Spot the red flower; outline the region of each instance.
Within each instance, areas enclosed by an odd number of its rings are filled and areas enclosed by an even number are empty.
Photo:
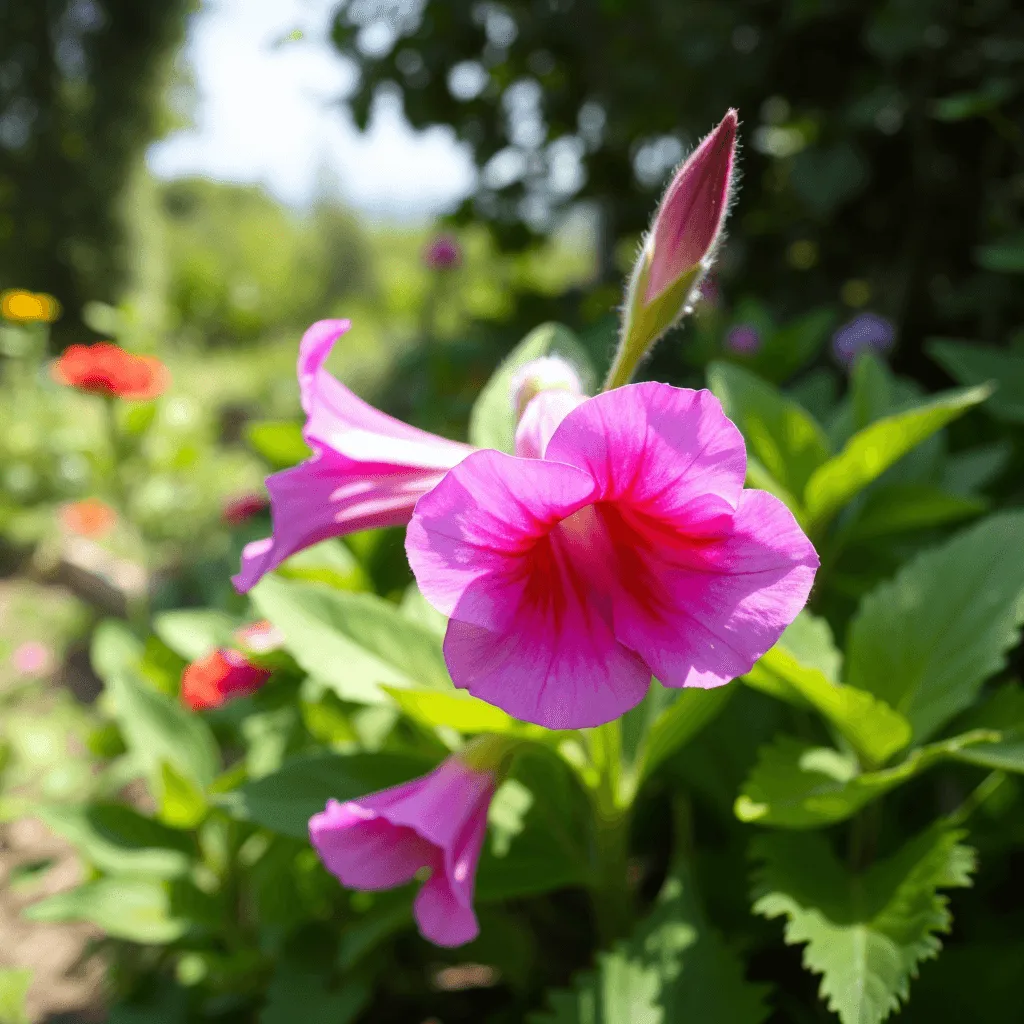
[[[224,523],[234,526],[242,524],[265,509],[268,503],[264,496],[255,493],[238,497],[227,502],[222,509],[221,518]]]
[[[72,345],[53,363],[52,376],[59,382],[86,392],[127,399],[144,400],[156,398],[166,390],[170,383],[170,377],[166,367],[156,357],[135,355],[111,343],[104,342],[91,345]]]
[[[187,666],[182,676],[181,689],[181,698],[184,704],[196,711],[219,707],[234,697],[252,694],[262,687],[271,674],[270,670],[258,667],[250,662],[239,652],[228,649],[218,649],[205,657]]]
[[[66,504],[60,507],[59,518],[61,525],[66,532],[89,538],[99,538],[110,532],[117,520],[117,513],[109,506],[94,497]]]

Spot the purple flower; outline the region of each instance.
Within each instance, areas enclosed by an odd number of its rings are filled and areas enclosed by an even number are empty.
[[[430,270],[448,270],[453,269],[461,263],[461,249],[456,239],[452,236],[445,234],[438,234],[426,245],[423,251],[423,261]]]
[[[872,313],[862,313],[839,328],[833,336],[832,345],[834,357],[844,366],[851,366],[860,352],[867,351],[884,354],[891,349],[895,338],[895,327],[889,320]]]
[[[762,339],[756,328],[749,324],[740,324],[731,328],[726,335],[726,348],[735,353],[747,355],[756,353],[760,348]]]

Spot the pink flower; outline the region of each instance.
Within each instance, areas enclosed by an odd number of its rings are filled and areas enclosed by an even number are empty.
[[[446,662],[456,685],[526,721],[557,729],[596,726],[622,714],[643,699],[653,673],[666,686],[716,687],[746,672],[778,639],[806,602],[819,562],[813,547],[783,503],[768,493],[743,489],[747,461],[742,437],[711,393],[642,382],[589,398],[567,413],[545,446],[542,459],[523,459],[488,450],[470,454],[418,503],[407,533],[407,553],[422,593],[450,619],[444,643]]]
[[[677,172],[659,207],[646,248],[649,260],[644,302],[650,303],[686,274],[703,263],[714,250],[727,214],[734,164],[738,118],[735,110],[730,110],[722,121],[699,145]]]
[[[453,755],[427,776],[343,804],[330,800],[325,810],[310,820],[310,839],[326,867],[347,887],[360,890],[390,889],[408,883],[425,867],[432,872],[415,899],[413,912],[420,931],[426,939],[440,946],[457,946],[473,940],[479,931],[472,901],[476,870],[486,832],[487,810],[497,785],[493,772],[474,769]]]
[[[423,251],[423,261],[428,268],[434,270],[448,270],[453,269],[461,263],[461,250],[457,240],[453,236],[445,234],[438,234],[426,245]]]
[[[417,500],[473,449],[403,424],[363,402],[322,367],[336,340],[351,328],[348,320],[326,320],[315,323],[301,339],[298,374],[303,407],[308,417],[303,436],[314,452],[310,460],[268,477],[273,536],[247,545],[243,551],[241,572],[232,579],[240,593],[250,590],[261,577],[296,552],[324,540],[368,528],[406,524]]]
[[[21,644],[16,648],[11,656],[11,661],[16,671],[21,675],[37,677],[45,675],[52,669],[54,662],[53,652],[47,645],[36,641],[30,641]]]

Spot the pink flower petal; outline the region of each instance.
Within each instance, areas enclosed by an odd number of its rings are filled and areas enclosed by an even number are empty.
[[[313,817],[310,822],[311,841],[325,865],[346,886],[362,890],[376,890],[392,888],[410,882],[421,867],[439,865],[439,857],[436,848],[409,828],[395,826],[354,802],[343,804],[331,800],[324,812]]]
[[[774,644],[806,603],[819,562],[815,550],[783,503],[764,491],[744,491],[728,537],[693,540],[685,536],[686,520],[679,521],[677,539],[635,517],[627,527],[635,532],[628,544],[636,559],[630,579],[643,581],[641,586],[627,584],[615,595],[614,620],[616,637],[640,654],[666,686],[718,686],[744,673]]]
[[[516,455],[523,458],[543,458],[549,441],[556,429],[568,413],[586,400],[585,396],[561,388],[541,392],[530,400],[518,424],[515,436]]]
[[[548,444],[544,459],[572,464],[588,472],[599,485],[601,501],[625,499],[654,516],[674,517],[689,508],[688,520],[693,520],[696,509],[702,509],[701,519],[717,503],[720,512],[736,508],[746,473],[746,454],[742,436],[711,392],[677,388],[653,382],[629,385],[591,398],[566,415]]]
[[[414,902],[413,911],[419,929],[425,938],[439,946],[446,947],[456,947],[472,941],[479,933],[477,918],[471,907],[463,905],[456,897],[443,873],[436,873],[423,885]]]

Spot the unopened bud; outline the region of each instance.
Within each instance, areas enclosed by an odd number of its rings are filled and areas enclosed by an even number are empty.
[[[510,396],[517,418],[521,418],[532,399],[543,391],[556,390],[564,390],[576,395],[582,395],[582,385],[579,374],[571,364],[557,356],[545,356],[526,363],[515,372],[510,383]]]
[[[736,110],[730,110],[720,124],[706,137],[677,171],[661,202],[634,269],[626,297],[622,338],[604,390],[627,384],[641,358],[662,335],[693,307],[701,280],[711,265],[727,214],[734,171],[738,120]]]

